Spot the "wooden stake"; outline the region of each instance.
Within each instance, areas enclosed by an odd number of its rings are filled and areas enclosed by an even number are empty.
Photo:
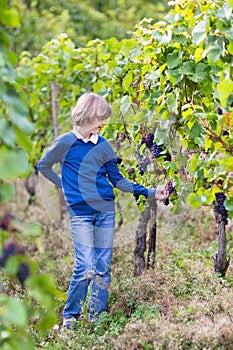
[[[147,263],[147,269],[152,268],[154,269],[155,262],[156,246],[157,225],[157,202],[155,201],[150,204],[150,223],[149,242],[148,250]]]

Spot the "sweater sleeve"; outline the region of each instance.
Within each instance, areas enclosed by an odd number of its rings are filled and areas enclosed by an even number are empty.
[[[105,168],[106,168],[109,180],[115,188],[119,189],[123,192],[127,192],[132,193],[136,196],[144,195],[147,198],[155,198],[155,195],[156,189],[149,189],[143,186],[136,183],[130,181],[123,176],[120,172],[117,165],[117,162],[115,154],[110,144],[108,143],[109,147],[108,152],[108,159],[106,163],[105,164]]]
[[[64,158],[64,155],[67,148],[65,145],[64,141],[62,140],[62,136],[59,136],[59,137],[55,139],[52,145],[48,148],[43,156],[39,161],[37,167],[38,171],[46,178],[54,184],[59,188],[61,188],[62,187],[61,178],[52,168],[55,163],[61,163]]]

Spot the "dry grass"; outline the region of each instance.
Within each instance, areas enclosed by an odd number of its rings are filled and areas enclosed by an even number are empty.
[[[62,335],[53,330],[47,340],[40,348],[49,349],[98,349],[133,350],[142,349],[149,350],[156,349],[178,350],[193,349],[218,350],[222,349],[227,350],[233,349],[233,280],[232,275],[233,269],[230,265],[225,279],[218,278],[213,272],[213,263],[212,256],[217,250],[217,230],[213,215],[204,209],[196,210],[189,208],[184,208],[182,215],[178,216],[169,213],[169,208],[160,206],[157,235],[156,265],[154,270],[145,271],[142,276],[138,277],[133,276],[134,266],[134,236],[137,226],[137,218],[139,214],[132,204],[129,211],[130,219],[117,233],[117,243],[114,250],[112,277],[108,315],[94,328],[83,322],[76,336],[71,339],[69,335]],[[67,216],[63,222],[59,223],[59,207],[56,195],[53,203],[46,194],[46,206],[42,205],[40,197],[36,198],[36,203],[28,208],[26,195],[20,192],[15,203],[11,205],[11,210],[16,213],[18,218],[24,222],[39,222],[42,226],[42,234],[34,242],[30,237],[27,241],[29,251],[40,262],[41,270],[51,274],[65,295],[72,270],[73,262],[73,249],[70,237]],[[232,222],[227,226],[228,244],[228,256],[232,250]],[[60,317],[64,302],[61,302],[58,311]],[[131,212],[135,212],[134,219]]]

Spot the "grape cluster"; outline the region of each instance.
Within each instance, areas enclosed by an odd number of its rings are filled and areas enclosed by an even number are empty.
[[[152,156],[153,158],[157,158],[160,157],[161,153],[163,150],[163,145],[158,145],[155,141],[152,146]]]
[[[152,148],[154,139],[154,134],[152,133],[148,133],[147,135],[142,137],[142,139],[141,143],[143,144],[145,143],[147,148]]]
[[[165,188],[167,193],[168,193],[169,196],[173,193],[175,192],[175,188],[172,183],[173,182],[168,182],[168,183]]]
[[[225,225],[229,224],[228,223],[228,219],[227,221],[228,215],[228,213],[224,206],[224,202],[226,199],[226,195],[222,192],[217,192],[219,193],[215,193],[216,200],[217,204],[216,204],[214,209],[215,213],[220,214],[222,220]]]
[[[14,240],[11,240],[4,245],[2,250],[2,254],[0,257],[0,266],[4,268],[6,264],[9,257],[16,255],[25,255],[25,248]],[[25,263],[21,263],[17,272],[17,277],[22,284],[24,284],[24,281],[29,277],[30,273],[29,266]]]
[[[169,196],[174,193],[176,192],[175,188],[172,183],[173,182],[168,182],[168,183],[165,187],[165,189]],[[169,203],[169,198],[167,198],[164,200],[164,204],[167,206]]]

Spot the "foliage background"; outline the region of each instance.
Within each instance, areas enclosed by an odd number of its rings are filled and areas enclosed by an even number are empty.
[[[59,1],[50,0],[48,1],[41,1],[33,0],[23,1],[9,0],[9,5],[16,8],[20,16],[20,26],[17,28],[12,28],[9,32],[11,36],[14,51],[20,53],[24,50],[28,51],[33,54],[38,53],[46,42],[62,33],[67,33],[70,39],[74,42],[76,46],[85,46],[89,40],[98,39],[106,39],[113,37],[120,39],[129,37],[133,28],[139,21],[145,17],[152,17],[156,20],[160,19],[167,12],[169,7],[167,1],[152,1],[130,0],[108,0],[100,1],[96,0],[92,1],[77,1],[73,0]]]
[[[121,1],[99,2],[48,2],[26,1],[18,2],[1,0],[1,65],[0,91],[1,97],[0,142],[1,248],[10,238],[27,246],[27,257],[13,256],[1,272],[0,325],[0,343],[3,349],[52,349],[71,348],[104,349],[231,349],[233,343],[231,314],[232,266],[225,280],[212,274],[212,256],[217,248],[217,235],[212,209],[216,191],[224,191],[228,197],[226,204],[230,215],[232,215],[232,71],[232,10],[227,1],[173,1],[171,12],[164,22],[163,12],[167,9],[165,2],[139,2]],[[133,278],[133,244],[116,247],[113,268],[113,279],[109,309],[96,326],[88,324],[84,316],[76,337],[60,332],[61,314],[73,261],[72,247],[68,236],[64,235],[65,225],[47,220],[39,198],[27,197],[23,189],[23,179],[35,175],[35,165],[44,148],[54,135],[54,127],[52,119],[52,87],[55,82],[58,90],[60,133],[71,127],[66,119],[72,104],[82,92],[90,88],[106,97],[113,105],[114,114],[104,133],[112,141],[123,160],[121,169],[124,174],[148,186],[157,185],[171,179],[175,184],[180,196],[167,208],[162,207],[158,223],[159,236],[156,260],[156,270],[145,272],[142,277]],[[172,161],[166,161],[163,157],[151,163],[144,176],[138,173],[138,161],[135,152],[143,135],[155,131],[156,141],[162,141],[172,156]],[[30,267],[31,275],[23,287],[16,281],[17,270],[23,258]],[[126,197],[127,207],[126,223],[131,212],[139,214],[145,203],[131,204]],[[229,224],[227,235],[227,254],[232,252],[232,228]],[[184,217],[175,228],[170,210]],[[161,18],[143,19],[149,12],[149,17],[161,8]],[[143,146],[139,150],[142,157],[149,157],[151,151]],[[57,193],[52,188],[49,195],[55,196],[54,214],[57,208]],[[127,134],[126,140],[118,147],[120,133]],[[132,176],[128,172],[132,167],[136,170]],[[154,174],[160,169],[164,170],[158,177]],[[124,225],[120,234],[127,235]],[[189,205],[199,210],[194,213]],[[171,227],[164,225],[170,220]],[[21,56],[19,62],[15,52]]]

